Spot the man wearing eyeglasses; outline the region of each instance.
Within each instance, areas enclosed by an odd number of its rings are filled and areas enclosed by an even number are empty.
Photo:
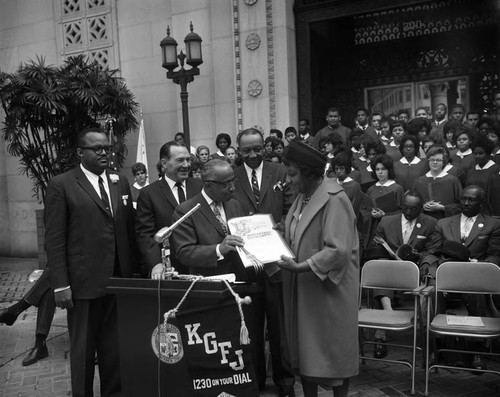
[[[161,253],[161,247],[154,239],[155,234],[161,229],[172,224],[172,214],[177,205],[199,193],[202,188],[202,183],[197,179],[189,177],[191,166],[191,157],[186,147],[182,144],[175,141],[166,142],[161,148],[159,155],[162,166],[165,171],[163,177],[157,181],[141,189],[137,202],[136,231],[142,261],[147,267],[147,271],[151,273],[151,278],[156,279],[162,277],[163,267]],[[171,255],[171,261],[173,266],[182,273],[188,270],[179,267],[174,255]]]
[[[135,243],[132,199],[127,177],[106,171],[111,150],[107,135],[97,128],[90,128],[79,133],[77,153],[82,163],[74,169],[55,177],[48,184],[45,202],[46,248],[50,281],[53,288],[56,306],[66,310],[69,330],[72,396],[92,396],[96,352],[98,357],[102,396],[120,395],[121,387],[117,326],[116,300],[114,296],[105,294],[110,277],[131,277],[135,265],[134,250]]]
[[[172,222],[174,222],[190,210],[197,204],[201,203],[201,208],[195,212],[173,231],[172,240],[174,250],[177,260],[183,265],[189,268],[191,274],[210,276],[229,273],[235,273],[238,280],[246,280],[247,276],[236,251],[237,246],[243,246],[243,238],[229,234],[227,224],[228,219],[245,215],[239,203],[233,198],[235,179],[232,167],[224,160],[214,159],[205,164],[201,177],[203,184],[203,189],[199,194],[179,205],[173,213]]]

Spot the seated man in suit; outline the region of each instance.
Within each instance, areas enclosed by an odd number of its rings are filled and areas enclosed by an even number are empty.
[[[35,337],[36,336],[35,346],[31,349],[29,353],[22,362],[22,366],[28,366],[36,363],[41,359],[48,357],[48,350],[46,344],[46,340],[50,330],[55,310],[55,303],[53,291],[48,278],[48,270],[46,269],[25,296],[19,302],[4,309],[0,309],[0,322],[10,326],[14,324],[20,314],[32,306],[38,306]]]
[[[421,274],[427,273],[432,282],[435,276],[437,268],[440,264],[448,260],[457,260],[455,253],[446,248],[451,243],[464,245],[469,256],[470,266],[474,266],[474,262],[479,261],[490,262],[500,266],[500,220],[483,214],[484,194],[483,189],[472,184],[463,190],[460,203],[461,213],[456,215],[439,220],[431,239],[428,254],[422,259]],[[485,295],[467,296],[463,300],[469,314],[473,316],[492,316],[491,309]],[[472,367],[478,369],[485,368],[480,356],[475,356],[471,363]],[[443,313],[446,309],[446,303],[444,298],[438,300],[437,312]]]
[[[409,245],[414,249],[410,258],[400,258],[406,260],[413,260],[418,264],[420,257],[425,254],[429,246],[430,237],[434,231],[437,221],[433,218],[422,213],[423,205],[423,200],[415,191],[407,191],[404,196],[402,210],[402,214],[396,214],[383,217],[377,227],[374,239],[374,243],[379,244],[385,244],[395,253],[404,243]],[[381,358],[387,355],[387,349],[385,343],[385,333],[381,330],[376,330],[375,339],[379,339],[380,343],[374,346],[374,357]],[[384,310],[392,310],[391,300],[393,296],[393,291],[377,290],[373,293],[379,301]],[[394,256],[388,252],[384,252],[381,257],[372,253],[371,258],[391,258]]]
[[[201,175],[203,184],[203,190],[191,199],[186,201],[178,206],[173,213],[172,222],[177,220],[199,203],[202,207],[174,229],[172,236],[173,250],[178,261],[183,265],[189,268],[190,273],[208,276],[229,273],[235,273],[238,280],[246,280],[246,275],[242,264],[236,252],[236,247],[244,244],[242,237],[228,234],[227,220],[236,217],[245,215],[238,201],[232,199],[235,188],[235,178],[233,169],[225,160],[215,159],[206,163]]]
[[[155,234],[162,228],[172,224],[172,214],[177,205],[199,193],[202,187],[201,181],[197,179],[188,177],[191,165],[191,157],[186,147],[180,143],[173,141],[165,143],[161,148],[159,155],[164,174],[161,178],[140,190],[137,205],[136,221],[135,225],[138,244],[142,259],[147,268],[147,272],[151,273],[151,278],[159,278],[163,270],[161,247],[154,239]],[[174,258],[172,258],[172,265],[180,271],[185,270],[178,268]]]

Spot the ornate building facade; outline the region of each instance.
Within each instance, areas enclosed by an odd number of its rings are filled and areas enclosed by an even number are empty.
[[[234,138],[244,127],[257,126],[267,134],[270,128],[284,129],[290,125],[296,126],[300,116],[310,119],[315,130],[324,126],[324,111],[331,106],[340,106],[344,113],[344,124],[351,124],[355,108],[361,106],[388,113],[403,107],[412,111],[420,105],[430,108],[438,101],[461,102],[468,108],[489,109],[493,92],[498,89],[499,7],[497,0],[161,0],[0,0],[0,70],[13,73],[20,63],[43,55],[49,64],[58,65],[69,55],[83,53],[105,68],[117,68],[136,97],[143,114],[151,179],[156,175],[155,167],[160,146],[183,129],[179,87],[167,79],[161,65],[160,43],[168,25],[181,50],[191,20],[202,41],[203,63],[198,77],[188,85],[191,143],[194,147],[203,144],[215,149],[215,138],[218,133],[228,133]],[[32,198],[31,181],[18,173],[19,163],[6,152],[5,142],[0,139],[0,255],[35,256],[37,249],[36,225],[34,210],[43,206]],[[136,131],[128,136],[128,168],[135,160],[137,135]]]

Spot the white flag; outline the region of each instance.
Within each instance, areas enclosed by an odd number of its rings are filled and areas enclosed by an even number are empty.
[[[141,119],[141,120],[139,132],[137,149],[136,162],[139,162],[143,163],[148,169],[147,155],[146,148],[145,135],[144,122],[142,118]]]

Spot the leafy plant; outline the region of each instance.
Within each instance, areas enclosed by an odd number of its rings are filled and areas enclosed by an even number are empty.
[[[78,162],[76,151],[76,139],[79,132],[86,128],[102,125],[111,130],[110,143],[114,146],[110,166],[116,169],[122,165],[126,155],[125,136],[132,129],[137,128],[138,122],[135,116],[138,111],[138,105],[123,79],[118,76],[118,70],[103,70],[97,62],[89,63],[84,55],[77,55],[66,59],[61,67],[46,65],[44,58],[38,56],[36,61],[31,60],[21,65],[15,73],[9,74],[0,71],[0,101],[6,114],[4,124],[2,129],[8,152],[15,157],[19,157],[21,165],[20,172],[27,175],[34,183],[33,191],[36,198],[43,200],[48,182],[51,178],[76,166]]]

